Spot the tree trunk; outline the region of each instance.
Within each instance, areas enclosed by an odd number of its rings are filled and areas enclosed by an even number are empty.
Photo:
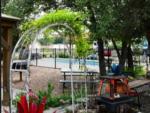
[[[127,56],[128,62],[128,68],[131,69],[132,72],[134,67],[133,62],[133,56],[131,48],[131,46],[128,46],[128,52]]]
[[[123,72],[125,66],[125,62],[127,57],[127,42],[125,41],[122,42],[121,56],[119,59],[119,64],[120,72]]]
[[[99,62],[99,68],[100,74],[101,76],[106,75],[106,68],[105,64],[104,51],[104,44],[102,39],[98,39],[98,48]]]
[[[150,64],[150,31],[147,31],[146,37],[148,42],[148,50],[146,51],[146,55],[148,55],[149,57],[149,62]]]
[[[120,52],[117,46],[115,41],[114,41],[112,37],[112,42],[115,50],[116,50],[118,58],[119,60],[121,57]]]
[[[150,32],[147,32],[146,36],[148,43],[148,48],[150,51]]]

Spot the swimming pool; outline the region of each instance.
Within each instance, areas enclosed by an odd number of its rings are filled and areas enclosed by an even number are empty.
[[[69,64],[70,63],[70,59],[66,58],[57,58],[56,61],[58,63],[62,63]],[[98,61],[99,60],[86,60],[86,65],[89,65],[94,66],[99,64]],[[79,64],[79,60],[77,59],[72,59],[72,63],[75,64]],[[80,64],[84,64],[84,60],[82,60],[84,59],[80,60]]]
[[[43,59],[38,59],[37,62],[37,66],[54,67],[52,68],[56,67],[57,68],[62,68],[60,69],[65,70],[67,69],[68,71],[70,63],[70,59],[68,58],[56,58],[56,63],[54,58],[41,58]],[[91,69],[96,69],[97,71],[99,63],[98,60],[86,60],[86,67],[90,68]],[[72,67],[74,70],[78,70],[79,68],[79,60],[77,59],[72,59]],[[34,59],[31,63],[32,65],[36,65],[36,61]],[[80,60],[80,64],[84,64],[84,60]]]

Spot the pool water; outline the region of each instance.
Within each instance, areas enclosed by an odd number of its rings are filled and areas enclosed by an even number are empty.
[[[36,60],[32,60],[31,63],[31,65],[43,66],[44,67],[61,68],[63,70],[69,70],[70,66],[70,59],[68,58],[56,58],[56,62],[55,64],[55,59],[53,58],[41,58],[43,59],[38,59],[36,63]],[[97,70],[99,69],[99,65],[98,60],[86,60],[86,66],[88,69]],[[73,70],[79,70],[79,60],[77,59],[72,59],[72,66]],[[84,60],[80,60],[80,65],[84,65]]]
[[[62,63],[69,64],[70,63],[70,59],[66,58],[57,58],[56,61],[58,63]],[[86,65],[90,65],[93,66],[97,65],[98,66],[99,65],[98,60],[86,60]],[[77,59],[72,59],[72,63],[75,64],[79,64],[79,60]],[[80,64],[84,64],[84,60],[82,60],[84,59],[80,60]]]

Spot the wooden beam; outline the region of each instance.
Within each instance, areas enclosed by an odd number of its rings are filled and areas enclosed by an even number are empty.
[[[8,49],[9,47],[8,43],[2,38],[4,37],[1,37],[1,43],[4,48]]]
[[[13,27],[14,24],[12,23],[2,22],[1,25],[1,27]]]
[[[8,49],[4,48],[3,49],[3,96],[4,94],[3,99],[3,104],[5,105],[9,105],[9,75],[10,63],[11,53],[12,41],[12,37],[11,30],[13,30],[9,28],[5,28],[4,31],[4,38],[7,43],[8,47]]]

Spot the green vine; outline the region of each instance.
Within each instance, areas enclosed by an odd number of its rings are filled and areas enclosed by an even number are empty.
[[[50,13],[45,14],[45,15],[38,19],[22,24],[21,28],[24,32],[25,31],[29,29],[34,27],[35,28],[38,30],[45,27],[45,26],[56,23],[65,24],[66,24],[73,29],[76,35],[80,35],[82,32],[83,22],[85,15],[80,12],[74,12],[68,9],[62,9],[64,10],[60,10],[54,11]]]

